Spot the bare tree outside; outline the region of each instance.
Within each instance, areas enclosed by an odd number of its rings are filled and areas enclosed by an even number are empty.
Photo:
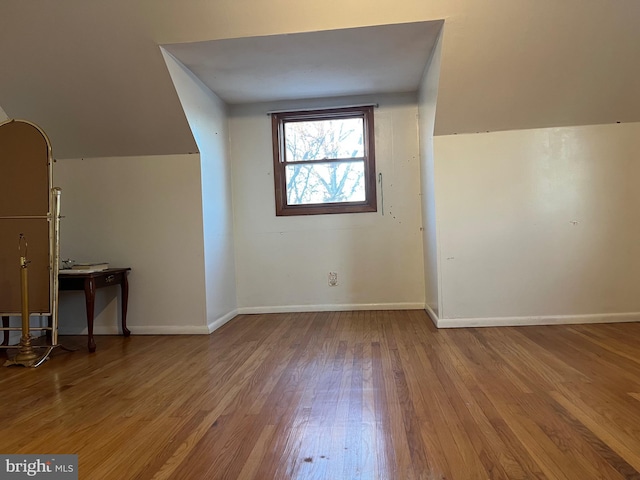
[[[363,120],[359,118],[289,122],[285,126],[287,199],[288,204],[302,204],[365,201],[364,168],[364,147]],[[322,160],[342,160],[337,162],[322,162]]]

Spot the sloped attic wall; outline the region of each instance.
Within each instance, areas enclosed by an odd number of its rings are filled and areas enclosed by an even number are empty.
[[[228,133],[226,105],[205,85],[169,53],[161,49],[200,153],[203,234],[206,296],[206,309],[208,329],[212,331],[231,319],[236,314],[236,274],[233,225],[233,211],[231,189],[231,168],[228,149],[229,137]]]
[[[442,27],[434,49],[425,69],[420,87],[418,103],[419,110],[418,121],[418,132],[420,143],[420,154],[422,233],[425,295],[425,305],[430,314],[437,316],[439,312],[440,299],[438,242],[437,229],[436,190],[436,176],[433,144],[442,48],[442,41],[444,29]]]
[[[438,327],[640,321],[640,227],[636,221],[640,195],[635,187],[640,181],[639,165],[634,156],[640,145],[640,124],[634,123],[519,130],[459,135],[432,136],[438,88],[437,68],[440,51],[438,47],[423,79],[420,98],[420,118],[426,305]],[[446,42],[449,31],[445,25],[440,42]]]

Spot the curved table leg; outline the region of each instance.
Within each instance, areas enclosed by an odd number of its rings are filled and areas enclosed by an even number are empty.
[[[85,279],[84,285],[85,295],[86,309],[88,332],[88,350],[95,353],[96,347],[93,335],[94,317],[95,293],[95,281],[93,277],[89,277]]]
[[[121,304],[122,312],[122,324],[123,336],[127,337],[130,336],[130,331],[126,325],[127,308],[128,302],[128,287],[127,272],[125,271],[123,275],[123,279],[121,285],[121,293],[122,297],[121,300],[122,306]]]

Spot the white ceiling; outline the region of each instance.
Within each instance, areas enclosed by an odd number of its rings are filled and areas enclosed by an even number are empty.
[[[441,27],[442,21],[433,21],[293,34],[218,40],[168,45],[163,46],[228,104],[368,94],[416,91]]]
[[[297,0],[118,0],[100,1],[74,0],[42,1],[0,0],[0,105],[9,117],[29,119],[41,125],[51,138],[57,158],[186,153],[197,149],[158,46],[205,42],[233,39],[253,49],[303,33],[332,37],[322,32],[332,30],[351,32],[361,27],[444,20],[442,56],[435,134],[443,134],[589,124],[640,121],[640,0],[627,0],[325,0],[316,3]],[[330,82],[318,81],[308,95],[325,94]],[[327,55],[340,59],[344,47],[337,44]],[[236,70],[248,72],[252,67],[229,60]],[[388,73],[388,67],[376,69],[374,83]],[[379,54],[375,62],[387,62],[393,53]],[[260,87],[268,91],[278,87],[263,82]],[[264,54],[274,58],[273,43]],[[233,88],[220,95],[236,95]],[[207,66],[192,64],[194,71]],[[424,56],[413,67],[425,63]]]

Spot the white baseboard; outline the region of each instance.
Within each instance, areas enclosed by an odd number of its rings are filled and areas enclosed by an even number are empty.
[[[209,333],[207,326],[201,325],[202,326],[194,325],[154,325],[150,326],[128,326],[133,336],[134,335],[208,335]]]
[[[127,325],[133,335],[188,335],[197,334],[208,335],[209,331],[206,325],[148,325],[143,326]],[[94,335],[122,335],[119,326],[113,326],[94,326]],[[80,330],[59,329],[59,335],[87,335],[87,327]]]
[[[438,315],[434,312],[428,304],[424,304],[424,308],[430,318],[436,327],[439,327],[438,323],[439,321]]]
[[[554,325],[577,324],[616,323],[640,322],[640,312],[605,314],[571,315],[545,316],[499,317],[475,318],[438,318],[427,306],[426,310],[438,328],[459,328],[482,327],[516,326]]]
[[[133,335],[208,335],[232,319],[238,314],[237,310],[234,310],[221,317],[213,320],[207,325],[143,325],[139,326],[133,325],[127,325]],[[94,326],[94,335],[121,335],[120,325],[112,325],[110,326]],[[58,332],[62,335],[87,335],[87,328],[84,328],[80,331],[70,331],[60,328]]]
[[[208,324],[208,334],[213,332],[225,324],[238,315],[238,309],[235,309],[220,318],[214,320]]]
[[[253,307],[244,307],[238,308],[237,314],[259,314],[282,313],[313,312],[338,311],[375,310],[415,310],[424,308],[424,303],[374,303],[370,304],[334,304],[312,305],[269,306]]]
[[[640,322],[640,312],[608,314],[541,316],[499,317],[471,318],[439,318],[431,308],[427,305],[416,303],[387,303],[383,304],[347,304],[243,307],[232,311],[210,322],[206,325],[167,325],[129,326],[133,335],[208,335],[240,314],[255,314],[338,311],[371,310],[405,310],[424,309],[427,313],[437,328],[457,328],[514,326],[581,324],[606,323]],[[119,325],[112,326],[95,326],[94,335],[120,335]],[[80,331],[67,331],[61,328],[60,335],[87,335],[87,328]]]

